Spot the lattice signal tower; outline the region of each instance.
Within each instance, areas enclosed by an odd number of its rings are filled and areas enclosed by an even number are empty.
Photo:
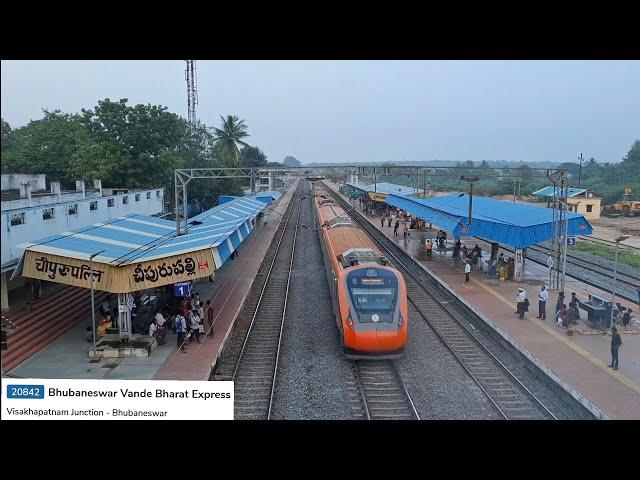
[[[196,105],[198,104],[197,83],[195,60],[186,60],[185,78],[187,84],[188,106],[188,122],[191,127],[195,126],[196,122]]]

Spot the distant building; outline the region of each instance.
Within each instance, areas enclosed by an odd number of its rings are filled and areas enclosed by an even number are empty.
[[[601,204],[602,196],[584,189],[569,187],[567,203],[571,206],[571,210],[576,213],[581,214],[588,220],[599,220],[601,213]],[[554,186],[548,186],[536,191],[531,194],[547,200],[547,206],[550,207],[554,194]]]
[[[155,215],[164,212],[164,188],[138,190],[122,189],[111,189],[106,196],[100,180],[93,180],[93,189],[87,189],[83,180],[76,181],[76,191],[62,191],[59,182],[50,182],[50,189],[46,190],[45,175],[2,174],[1,207],[1,272],[2,276],[1,295],[2,310],[8,309],[8,291],[23,285],[24,279],[9,280],[24,251],[23,245],[39,239],[99,223],[106,223],[118,217],[131,214]]]

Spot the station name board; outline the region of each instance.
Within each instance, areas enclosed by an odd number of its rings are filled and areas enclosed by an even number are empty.
[[[213,251],[209,248],[203,250],[149,261],[118,266],[94,261],[92,266],[87,260],[75,259],[52,254],[30,251],[26,251],[22,275],[26,277],[86,288],[94,288],[98,290],[116,293],[124,293],[148,289],[209,276],[215,271]]]

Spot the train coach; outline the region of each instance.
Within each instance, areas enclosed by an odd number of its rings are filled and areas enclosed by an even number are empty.
[[[315,211],[336,320],[346,357],[356,359],[385,359],[400,358],[407,343],[408,327],[408,311],[406,285],[402,274],[391,266],[373,242],[350,218],[344,210],[330,196],[323,185],[314,184]]]

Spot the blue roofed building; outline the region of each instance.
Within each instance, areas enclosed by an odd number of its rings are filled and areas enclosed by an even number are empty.
[[[387,203],[448,230],[456,236],[476,236],[495,242],[520,248],[525,248],[551,240],[553,231],[553,211],[547,208],[481,197],[473,196],[472,221],[468,226],[468,194],[452,194],[435,198],[427,199],[410,198],[393,195],[388,196]],[[569,212],[568,235],[588,235],[592,233],[592,227],[583,215]]]

